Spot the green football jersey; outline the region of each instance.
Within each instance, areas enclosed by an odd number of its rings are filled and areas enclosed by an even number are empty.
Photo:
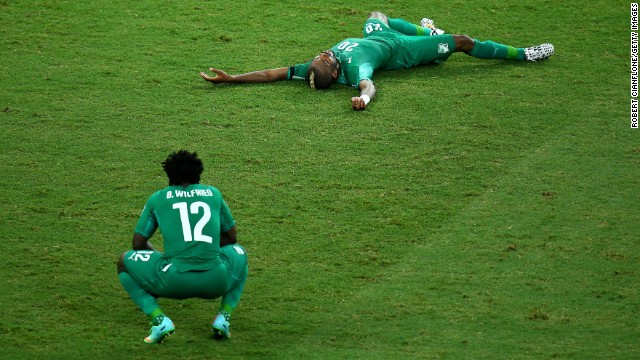
[[[151,237],[159,227],[164,240],[164,256],[178,263],[179,271],[204,270],[210,269],[220,264],[220,233],[230,230],[235,223],[229,208],[218,189],[208,185],[194,184],[185,188],[181,186],[170,186],[156,192],[149,197],[135,228],[135,232],[147,238]]]
[[[367,38],[349,38],[342,41],[331,48],[341,65],[341,71],[336,82],[340,84],[357,87],[361,80],[372,80],[373,72],[382,69],[386,69],[387,65],[393,54],[391,43],[385,39],[371,36]],[[311,61],[306,63],[295,65],[289,69],[289,79],[305,79]]]
[[[377,19],[368,19],[363,26],[364,38],[347,38],[331,48],[341,65],[341,70],[336,82],[340,84],[358,87],[361,80],[368,80],[372,81],[373,73],[379,70],[393,70],[409,68],[429,63],[438,63],[447,59],[452,53],[448,50],[456,48],[452,35],[430,36],[408,36],[390,28],[384,23]],[[287,79],[306,79],[311,61],[305,63],[292,66],[288,69]]]

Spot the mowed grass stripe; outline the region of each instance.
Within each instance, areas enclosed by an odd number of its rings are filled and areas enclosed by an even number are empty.
[[[620,223],[614,231],[619,244],[603,245],[610,239],[609,230],[593,231],[607,221],[606,214],[624,204],[602,202],[599,181],[584,184],[584,175],[598,165],[607,166],[602,159],[594,163],[591,155],[567,154],[558,161],[558,149],[571,152],[575,144],[561,134],[534,149],[507,173],[499,177],[490,189],[470,202],[452,218],[426,243],[398,251],[402,259],[372,275],[372,281],[348,299],[336,300],[334,315],[320,322],[288,353],[320,358],[334,352],[346,351],[355,356],[375,353],[400,356],[407,355],[432,357],[447,356],[463,356],[469,351],[491,357],[493,349],[501,348],[501,357],[590,356],[594,353],[584,350],[582,344],[595,341],[622,344],[617,351],[621,357],[638,347],[625,334],[635,329],[629,321],[614,322],[603,328],[601,321],[622,310],[630,316],[638,305],[637,290],[628,286],[633,277],[637,255],[620,250],[632,245],[634,232]],[[609,180],[623,182],[634,162],[624,161],[603,174]],[[611,312],[598,315],[590,310],[595,301],[611,308]],[[605,219],[592,219],[584,212],[599,206]],[[599,289],[608,285],[615,289],[604,298]],[[576,270],[589,275],[577,280],[575,275]],[[577,194],[571,192],[576,186],[585,187]],[[478,332],[477,326],[484,323],[487,330]],[[602,154],[610,149],[600,148]]]

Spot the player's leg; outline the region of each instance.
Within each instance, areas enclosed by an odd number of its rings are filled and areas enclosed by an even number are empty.
[[[388,24],[390,28],[399,32],[405,35],[414,36],[427,36],[440,35],[445,34],[443,30],[436,28],[432,20],[425,18],[423,18],[420,25],[417,25],[400,18],[388,18]]]
[[[544,44],[527,48],[516,48],[512,46],[502,44],[491,41],[480,41],[469,37],[465,35],[454,35],[455,45],[455,51],[461,51],[473,57],[483,59],[506,59],[524,61],[534,61],[546,59],[554,54],[554,47],[550,44]]]
[[[476,39],[473,39],[466,35],[454,35],[455,45],[455,51],[463,52],[473,57],[483,59],[502,59],[525,60],[524,49],[497,43],[489,40],[484,42]]]
[[[388,21],[389,19],[384,13],[376,11],[372,12],[371,12],[367,20],[373,19],[377,19],[381,21],[385,24],[388,25]]]
[[[388,23],[390,28],[399,32],[406,35],[413,36],[431,36],[431,30],[415,24],[413,24],[403,19],[399,18],[389,18]]]
[[[463,52],[470,56],[481,59],[504,59],[524,61],[535,61],[545,59],[553,55],[554,51],[553,45],[549,44],[543,44],[535,47],[527,48],[519,48],[490,41],[481,41],[471,38],[466,35],[454,35],[446,34],[444,35],[425,37],[418,37],[406,36],[401,51],[398,55],[398,64],[404,64],[404,67],[411,67],[429,63],[439,63],[445,61],[452,53],[459,52]]]
[[[213,321],[212,325],[212,331],[216,337],[225,338],[230,338],[230,320],[233,313],[240,301],[246,281],[248,273],[247,252],[240,244],[236,244],[221,247],[221,257],[228,267],[228,276],[231,280],[231,284],[228,290],[222,297],[219,311]]]
[[[394,66],[385,69],[389,70],[414,67],[427,64],[436,64],[447,60],[450,55],[454,52],[455,46],[454,36],[446,34],[447,35],[429,36],[403,36],[397,47],[397,50],[393,55],[393,60],[388,62]]]
[[[420,26],[424,28],[429,30],[431,36],[437,35],[441,35],[445,34],[445,31],[436,27],[433,20],[428,18],[422,18],[420,22]]]
[[[366,36],[370,34],[375,30],[382,30],[379,28],[373,28],[370,24],[370,20],[379,20],[382,24],[387,26],[391,29],[405,35],[414,36],[429,36],[437,34],[433,29],[414,24],[400,18],[390,18],[380,12],[372,12],[365,23],[364,34]],[[426,21],[430,19],[422,19]],[[433,21],[431,21],[431,25],[433,25]],[[439,30],[442,34],[443,31]]]
[[[363,36],[366,37],[375,33],[382,31],[388,32],[392,30],[389,28],[388,19],[386,15],[380,12],[372,12],[369,16],[364,23],[363,28]]]
[[[234,311],[237,307],[240,301],[246,282],[248,271],[248,267],[245,265],[241,275],[235,282],[233,287],[222,297],[219,310],[212,324],[212,329],[215,335],[219,337],[229,338],[230,334],[229,330],[231,317]]]
[[[150,330],[150,334],[144,340],[148,343],[160,343],[164,337],[174,332],[175,328],[173,323],[162,311],[157,302],[153,285],[158,283],[157,279],[158,275],[155,269],[159,269],[159,265],[163,258],[161,253],[154,251],[143,251],[130,251],[123,253],[118,262],[118,276],[122,285],[136,305],[151,319],[152,326]]]

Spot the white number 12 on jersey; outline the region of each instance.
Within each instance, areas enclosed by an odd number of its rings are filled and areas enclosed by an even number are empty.
[[[190,205],[188,210],[186,202],[173,203],[173,209],[178,209],[180,213],[180,217],[182,225],[183,234],[185,242],[196,241],[200,241],[210,243],[212,243],[212,237],[202,234],[202,230],[211,218],[211,214],[210,207],[205,202],[197,201]],[[192,214],[200,214],[200,209],[202,209],[202,216],[193,229],[193,234],[189,216],[189,212]]]

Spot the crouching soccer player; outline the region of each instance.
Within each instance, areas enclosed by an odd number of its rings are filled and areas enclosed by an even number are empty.
[[[244,248],[237,243],[237,234],[235,221],[219,190],[212,186],[200,184],[200,176],[204,168],[196,153],[181,150],[170,154],[162,164],[169,181],[169,186],[156,192],[149,197],[135,228],[133,238],[133,250],[125,252],[120,256],[117,266],[119,280],[139,308],[150,317],[152,326],[145,342],[151,344],[158,343],[175,331],[174,323],[163,313],[156,299],[161,297],[176,299],[198,298],[211,299],[221,298],[220,308],[211,325],[215,338],[230,338],[230,317],[240,300],[248,274],[247,254]],[[148,240],[159,227],[164,240],[164,254],[155,250]]]

